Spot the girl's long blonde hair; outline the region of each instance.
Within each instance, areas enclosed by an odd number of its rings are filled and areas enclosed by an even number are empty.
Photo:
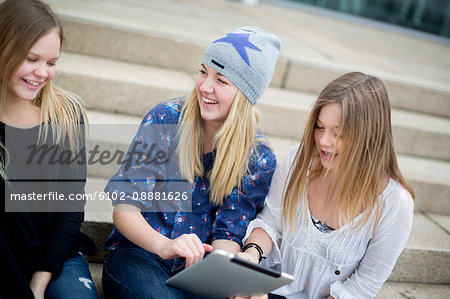
[[[363,216],[354,228],[359,229],[369,220],[373,210],[377,208],[377,220],[380,212],[379,193],[381,183],[387,176],[399,182],[414,198],[414,193],[403,177],[398,166],[392,133],[390,105],[387,92],[384,85],[380,79],[357,72],[353,72],[344,75],[334,80],[325,87],[312,107],[299,147],[289,173],[289,178],[284,190],[283,216],[285,225],[289,224],[289,228],[295,230],[295,215],[300,204],[307,208],[307,197],[308,183],[324,174],[332,176],[325,207],[330,207],[332,196],[336,199],[336,204],[340,226],[353,220],[363,210]],[[314,139],[315,128],[319,113],[322,107],[332,103],[338,103],[341,107],[340,139],[342,143],[336,166],[332,173],[325,170],[320,162]],[[330,215],[330,210],[326,211]]]
[[[0,112],[4,109],[6,100],[8,83],[11,77],[24,61],[33,45],[43,36],[55,29],[59,34],[61,47],[64,40],[62,26],[54,13],[46,4],[39,0],[7,0],[0,4]],[[41,108],[41,119],[45,121],[40,126],[40,140],[45,140],[50,127],[55,143],[61,143],[66,142],[75,153],[80,147],[84,133],[78,124],[87,122],[87,117],[80,100],[77,96],[58,87],[50,81],[40,90],[33,103]],[[1,162],[0,169],[0,175],[5,179],[5,165]],[[4,150],[4,145],[0,144]]]
[[[242,92],[238,90],[233,102],[228,116],[216,135],[214,141],[216,148],[216,152],[214,164],[208,175],[210,182],[210,201],[217,205],[222,205],[224,197],[230,195],[236,185],[239,190],[241,186],[241,180],[248,170],[248,164],[251,150],[257,141],[256,137],[259,114],[256,109]],[[200,177],[204,175],[203,162],[203,146],[204,142],[203,138],[203,128],[204,122],[201,116],[199,103],[195,87],[186,100],[183,106],[181,116],[181,122],[179,132],[179,141],[177,149],[179,166],[184,178],[193,183],[195,175]]]

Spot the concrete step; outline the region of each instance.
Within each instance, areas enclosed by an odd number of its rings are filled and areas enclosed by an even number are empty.
[[[388,281],[416,283],[450,284],[450,218],[449,214],[440,214],[428,212],[416,212],[414,217],[412,231],[405,249],[402,253]],[[86,188],[86,194],[90,194],[90,199],[87,203],[86,208],[86,220],[82,227],[84,231],[94,238],[101,251],[95,256],[88,259],[92,262],[102,262],[107,252],[103,249],[104,241],[111,231],[112,227],[112,205],[110,201],[105,198],[102,192],[108,180],[107,178],[88,177]]]
[[[392,120],[393,132],[396,149],[399,153],[446,160],[450,160],[450,118],[440,117],[393,108],[392,109]],[[292,91],[276,88],[269,88],[263,96],[260,103],[257,104],[262,113],[260,125],[261,129],[268,134],[281,137],[297,139],[301,136],[308,116],[309,109],[317,97],[317,95]]]
[[[431,298],[435,299],[442,298],[450,298],[450,285],[432,284],[408,283],[386,282],[381,289],[377,295],[375,299],[406,299],[404,298],[413,299],[424,299]]]
[[[85,213],[85,222],[83,223],[82,230],[94,240],[99,250],[96,255],[87,258],[91,262],[103,263],[108,251],[104,250],[104,242],[111,232],[113,227],[113,221],[112,217],[113,207],[110,200],[102,199],[105,193],[102,194],[108,180],[107,179],[92,177],[88,177],[85,190],[86,194],[90,200],[86,200]]]
[[[450,162],[430,159],[407,155],[402,154],[398,154],[399,165],[405,177],[413,187],[416,193],[415,208],[419,211],[431,211],[450,214],[450,206],[449,202],[450,194]],[[137,117],[94,111],[88,111],[88,116],[91,124],[89,135],[87,142],[89,151],[94,151],[96,144],[99,148],[99,152],[107,150],[111,152],[120,151],[125,154],[133,137],[137,131],[141,119]],[[297,139],[284,138],[271,135],[265,132],[277,156],[277,160],[281,163],[289,149],[299,142]],[[99,162],[88,166],[88,174],[91,176],[109,178],[119,169],[120,161],[115,158],[113,162],[102,165]],[[97,160],[100,154],[96,154],[94,161]]]
[[[378,76],[384,80],[391,96],[394,107],[450,117],[450,92],[448,76],[449,61],[436,58],[449,56],[450,51],[447,46],[403,36],[399,34],[321,17],[310,13],[263,4],[250,8],[227,1],[215,1],[213,5],[205,1],[190,2],[170,1],[125,1],[89,1],[47,0],[61,16],[66,33],[66,50],[76,52],[191,72],[195,71],[206,46],[218,36],[239,26],[251,24],[257,25],[279,35],[283,42],[283,50],[272,81],[273,86],[309,92],[316,94],[331,80],[348,71],[358,70]],[[379,40],[384,40],[381,48]],[[415,49],[413,54],[409,49]]]
[[[434,220],[432,214],[419,212],[414,215],[413,225],[411,234],[404,250],[398,260],[389,279],[390,281],[401,282],[415,282],[441,284],[450,284],[450,234],[448,228],[444,230],[444,225],[450,220],[450,215],[437,215],[441,218],[442,223]]]
[[[87,180],[85,191],[89,198],[86,202],[85,211],[85,219],[88,221],[92,221],[100,223],[112,223],[113,221],[112,217],[113,207],[112,203],[107,197],[103,190],[108,182],[109,178],[104,178],[89,176]]]
[[[414,157],[408,157],[399,155],[400,166],[406,177],[412,184],[417,194],[415,202],[415,214],[411,236],[404,251],[400,257],[389,280],[399,282],[427,283],[440,284],[450,284],[450,212],[448,201],[450,188],[448,175],[450,174],[449,165],[443,165],[443,162],[419,159]],[[112,228],[112,206],[110,201],[106,200],[103,190],[108,180],[120,165],[115,165],[109,169],[95,165],[89,165],[88,170],[89,175],[85,193],[90,194],[92,200],[88,200],[86,208],[86,221],[83,228],[89,235],[93,236],[100,249]],[[100,144],[100,149],[105,148],[111,150],[119,146],[125,151],[128,144],[121,140],[125,139],[129,141],[134,133],[130,130],[128,137],[121,132],[114,142],[108,142],[109,138],[107,127],[103,127],[100,134],[94,140],[90,140],[91,144]],[[297,141],[269,136],[268,137],[279,161],[283,159],[288,151]],[[109,119],[107,114],[89,111],[89,115],[92,121],[103,119],[102,123]],[[93,262],[101,262],[106,253],[103,249],[94,257],[89,259]],[[123,115],[119,117],[127,123],[134,121],[134,127],[137,128],[138,118],[131,118]],[[426,193],[434,189],[440,189],[441,193]],[[103,174],[103,177],[92,177],[93,173],[96,175]],[[95,131],[95,127],[91,127],[91,133]],[[420,212],[424,210],[435,212]],[[412,173],[404,170],[411,169]],[[429,169],[437,173],[430,173]],[[398,290],[395,288],[391,292]]]
[[[406,179],[412,186],[415,192],[415,211],[428,211],[447,214],[450,214],[450,163],[448,162],[423,158],[401,154],[397,154],[399,166]],[[296,145],[299,141],[292,139],[281,138],[273,136],[267,136],[276,153],[279,163],[285,158],[289,149]]]
[[[163,100],[187,94],[194,83],[193,76],[183,72],[148,66],[75,53],[63,52],[58,64],[58,71],[54,81],[62,87],[78,94],[84,100],[86,107],[102,111],[117,112],[133,115],[144,116],[148,109]]]
[[[64,52],[59,62],[59,70],[56,81],[59,85],[80,95],[88,108],[103,111],[125,113],[142,117],[151,107],[160,102],[170,98],[188,94],[194,83],[194,76],[183,72],[158,68],[74,53]],[[450,118],[434,116],[397,109],[392,109],[392,121],[397,151],[401,153],[446,160],[450,160]],[[270,87],[257,105],[262,113],[260,127],[265,133],[275,136],[297,139],[301,134],[307,118],[309,108],[314,101],[317,95],[278,88]]]
[[[103,263],[91,263],[93,262],[89,263],[89,269],[91,273],[92,278],[95,285],[100,299],[101,299],[105,298],[103,293],[101,280],[102,274]]]
[[[414,216],[412,231],[408,241],[404,250],[401,254],[388,281],[405,283],[450,284],[450,235],[448,226],[450,219],[450,215],[438,215],[430,213],[416,212]],[[112,210],[111,206],[108,207],[109,211],[103,210],[100,212],[90,210],[93,206],[90,201],[86,208],[86,220],[83,226],[83,230],[93,238],[101,251],[94,257],[88,257],[89,262],[102,263],[106,254],[103,245],[112,228],[111,212]],[[109,213],[109,220],[104,216]],[[93,190],[89,186],[88,189]]]
[[[413,299],[438,298],[450,298],[450,285],[432,284],[410,283],[405,283],[391,282],[387,281],[383,286],[377,295],[375,299],[402,299],[409,298]],[[89,263],[89,267],[100,298],[104,298],[102,289],[101,288],[101,278],[103,265],[99,263]]]

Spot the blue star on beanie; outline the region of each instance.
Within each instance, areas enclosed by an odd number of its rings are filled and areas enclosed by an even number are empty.
[[[209,66],[229,79],[232,83],[236,85],[252,104],[256,103],[268,86],[271,80],[276,62],[278,58],[281,46],[281,42],[278,37],[265,31],[258,27],[250,26],[238,28],[236,31],[228,33],[224,36],[214,41],[209,45],[204,54],[202,59],[201,64]]]
[[[212,43],[223,42],[232,44],[241,57],[247,64],[249,66],[251,65],[250,64],[247,53],[245,47],[256,50],[261,51],[261,50],[249,41],[249,38],[250,34],[236,33],[227,33],[227,36],[216,40]]]

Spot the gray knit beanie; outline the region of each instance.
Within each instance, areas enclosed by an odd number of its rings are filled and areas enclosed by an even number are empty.
[[[250,26],[239,28],[235,31],[227,34],[211,43],[204,53],[201,64],[207,65],[223,75],[232,82],[245,94],[252,104],[255,104],[265,91],[271,81],[274,69],[281,47],[281,42],[278,37],[265,31],[258,27]]]

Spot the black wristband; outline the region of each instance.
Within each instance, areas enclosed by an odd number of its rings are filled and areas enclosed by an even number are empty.
[[[254,243],[248,243],[242,248],[241,252],[245,252],[246,250],[250,248],[254,248],[258,251],[259,255],[259,262],[260,262],[267,257],[263,256],[263,251],[261,247],[258,244]]]

